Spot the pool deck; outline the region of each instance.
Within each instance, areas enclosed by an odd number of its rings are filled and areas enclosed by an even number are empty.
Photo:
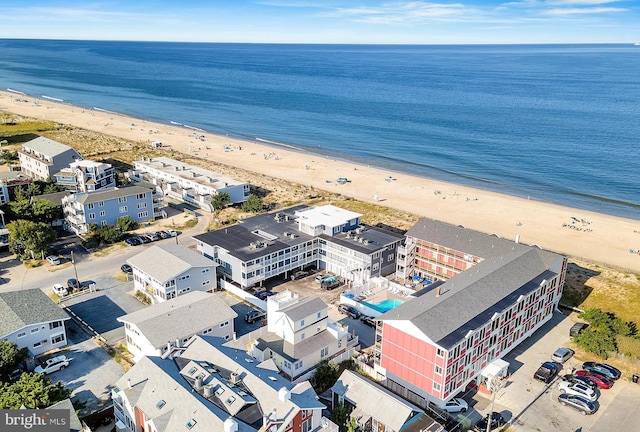
[[[371,287],[364,286],[354,288],[351,292],[353,300],[360,302],[374,303],[374,304],[382,302],[386,300],[397,300],[405,302],[412,298],[412,294],[416,292],[412,289],[407,287],[403,287],[397,284],[391,284],[387,286],[381,285],[383,286],[378,285]]]

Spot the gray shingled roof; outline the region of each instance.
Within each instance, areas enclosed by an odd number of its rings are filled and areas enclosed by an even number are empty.
[[[343,395],[348,401],[355,405],[357,412],[365,416],[374,418],[381,422],[395,431],[401,430],[403,425],[409,420],[423,412],[420,408],[400,398],[388,390],[356,373],[345,369],[331,389],[336,394]]]
[[[13,291],[0,293],[0,337],[14,332],[26,326],[41,323],[70,319],[68,315],[58,306],[41,290],[36,288],[18,291]]]
[[[194,291],[179,296],[171,300],[150,306],[138,311],[119,317],[117,321],[135,324],[154,347],[159,348],[165,345],[169,341],[186,338],[206,329],[216,326],[226,321],[232,320],[238,316],[231,308],[218,294]]]
[[[48,407],[46,409],[57,410],[68,410],[70,413],[70,425],[69,423],[70,432],[81,432],[83,427],[81,422],[78,417],[71,401],[69,398],[67,398]]]
[[[34,199],[44,199],[49,201],[55,205],[58,206],[62,206],[62,198],[70,195],[70,191],[60,191],[62,192],[57,192],[53,193],[38,195],[31,198],[32,203]]]
[[[548,255],[535,247],[528,250],[519,250],[507,255],[486,260],[440,285],[441,295],[437,297],[435,291],[408,301],[378,318],[384,321],[409,320],[429,338],[441,346],[448,348],[464,337],[469,330],[474,330],[491,319],[494,313],[501,313],[505,307],[514,303],[520,295],[524,295],[536,289],[544,279],[549,280],[558,274],[551,271],[543,258]]]
[[[256,338],[257,343],[257,347],[261,352],[268,348],[291,362],[303,359],[314,353],[319,353],[321,349],[330,346],[337,344],[337,339],[326,329],[295,344],[286,341],[275,333],[271,332],[267,332]]]
[[[216,263],[197,252],[184,246],[171,243],[155,245],[132,257],[127,261],[130,265],[139,269],[146,274],[160,282],[164,282],[188,270],[193,267],[211,266],[215,267]]]
[[[75,194],[76,200],[77,202],[85,204],[95,203],[100,201],[104,201],[121,197],[129,196],[147,193],[151,192],[146,188],[134,185],[118,188],[113,188],[86,193],[79,193]]]
[[[69,150],[75,150],[71,147],[45,137],[39,137],[27,142],[23,144],[23,146],[48,156],[53,157],[64,153]]]
[[[329,307],[323,300],[316,296],[311,297],[307,297],[300,300],[292,305],[280,310],[283,313],[292,320],[297,321]]]

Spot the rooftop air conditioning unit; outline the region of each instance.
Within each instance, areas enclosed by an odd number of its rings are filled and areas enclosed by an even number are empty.
[[[235,372],[232,372],[230,375],[229,382],[234,385],[239,383],[241,380],[239,373]]]

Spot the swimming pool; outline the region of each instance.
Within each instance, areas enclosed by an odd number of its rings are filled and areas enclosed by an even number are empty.
[[[395,308],[404,303],[404,301],[396,299],[386,299],[386,300],[376,303],[364,302],[362,303],[370,308],[382,313],[385,313]]]

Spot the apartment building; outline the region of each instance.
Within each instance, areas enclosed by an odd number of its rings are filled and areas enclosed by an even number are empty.
[[[293,385],[278,374],[272,360],[258,362],[242,351],[222,345],[222,339],[205,336],[195,336],[186,347],[162,357],[144,357],[119,380],[112,391],[112,397],[117,430],[129,432],[146,431],[187,431],[254,432],[259,431],[282,432],[337,432],[337,426],[322,416],[323,405],[308,381]]]
[[[144,309],[117,318],[118,321],[124,323],[125,331],[125,337],[128,351],[134,355],[134,361],[138,361],[144,356],[159,356],[165,353],[173,347],[180,347],[187,343],[190,338],[198,334],[213,336],[228,340],[234,338],[234,320],[238,314],[217,294],[198,291],[192,291],[166,302],[155,304]]]
[[[35,356],[56,348],[67,346],[65,323],[70,317],[59,307],[39,288],[25,290],[5,292],[0,293],[0,340],[14,342],[20,349],[26,348]]]
[[[22,145],[22,149],[18,153],[21,170],[27,175],[35,179],[46,180],[75,161],[82,160],[82,156],[71,147],[44,137],[39,137]]]
[[[193,291],[199,291],[210,292],[216,290],[216,264],[193,250],[179,244],[165,243],[166,244],[155,245],[130,258],[127,263],[131,265],[133,272],[134,290],[143,292],[151,299],[152,303],[160,303]]]
[[[551,318],[561,297],[566,273],[567,257],[538,248],[436,221],[421,218],[407,233],[407,241],[399,251],[398,274],[411,281],[414,275],[440,280],[416,293],[413,298],[378,318],[376,353],[376,369],[387,387],[422,407],[431,402],[441,405],[461,391],[470,383],[480,384],[483,379],[482,372],[493,360],[501,358],[538,329]]]
[[[21,172],[11,171],[0,172],[0,205],[10,202],[15,195],[13,191],[14,187],[26,187],[34,180]]]
[[[115,225],[119,218],[129,216],[132,220],[142,223],[160,217],[166,217],[166,213],[162,209],[164,204],[163,196],[148,188],[136,185],[123,187],[100,190],[93,192],[81,192],[62,197],[62,203],[66,221],[66,227],[79,235],[87,234],[92,223],[98,226]]]
[[[117,187],[116,186],[115,170],[111,164],[86,160],[79,160],[69,164],[69,166],[54,174],[53,178],[55,182],[74,192],[93,192],[97,190]]]
[[[395,271],[397,249],[403,239],[401,235],[361,224],[360,214],[330,205],[315,207],[300,205],[282,211],[255,216],[244,220],[233,226],[195,236],[198,252],[220,264],[219,272],[226,279],[243,288],[261,284],[269,278],[287,276],[293,271],[310,267],[322,268],[355,283],[362,283],[372,277],[387,275]]]
[[[230,342],[228,346],[234,346],[246,351],[260,362],[271,358],[281,373],[292,381],[314,368],[321,360],[338,358],[337,363],[352,356],[358,343],[358,338],[350,333],[347,325],[340,323],[330,322],[328,316],[328,305],[318,297],[299,298],[298,294],[286,290],[267,299],[267,325],[241,337],[236,341]]]
[[[222,174],[172,159],[166,157],[150,158],[144,156],[142,160],[134,161],[134,169],[128,173],[128,178],[133,181],[146,181],[155,185],[163,194],[208,211],[214,210],[211,204],[212,197],[218,194],[225,193],[229,195],[232,204],[244,202],[250,195],[250,183],[242,182]]]

